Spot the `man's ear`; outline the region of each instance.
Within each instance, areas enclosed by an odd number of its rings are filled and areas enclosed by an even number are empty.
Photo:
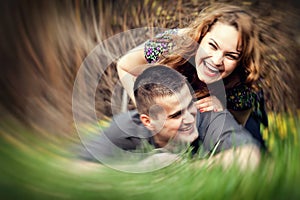
[[[144,126],[151,131],[154,131],[154,127],[152,123],[152,119],[147,115],[145,114],[141,114],[140,117],[140,119]]]

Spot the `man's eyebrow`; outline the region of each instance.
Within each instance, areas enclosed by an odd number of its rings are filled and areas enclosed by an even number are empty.
[[[210,38],[210,41],[211,39],[214,44],[215,45],[219,48],[220,48],[217,42],[212,38]],[[238,51],[234,51],[230,52],[227,53],[236,54],[240,55],[240,52]]]
[[[174,113],[168,116],[169,119],[179,116],[182,112],[182,110],[178,110],[180,111],[177,111]]]
[[[179,115],[184,111],[182,110],[178,110],[180,111],[177,111],[174,113],[168,116],[168,118],[173,118]],[[191,100],[187,108],[189,108],[194,105],[194,99],[191,99]]]

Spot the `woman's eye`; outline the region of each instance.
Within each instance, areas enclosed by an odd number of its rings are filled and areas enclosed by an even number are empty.
[[[212,49],[216,50],[217,48],[213,43],[209,43],[209,45]]]
[[[238,60],[238,56],[233,55],[229,54],[228,54],[225,56],[231,60]]]

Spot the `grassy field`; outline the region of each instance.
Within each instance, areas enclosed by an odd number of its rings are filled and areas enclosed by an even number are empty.
[[[0,181],[0,199],[7,199],[115,199],[243,199],[299,199],[300,195],[298,188],[300,182],[299,161],[300,149],[299,138],[300,129],[299,118],[280,115],[269,114],[270,120],[269,131],[265,130],[264,135],[267,140],[271,155],[264,156],[260,165],[255,171],[239,171],[235,166],[225,171],[219,166],[211,168],[197,166],[197,160],[185,159],[178,163],[174,163],[166,168],[152,172],[139,174],[120,172],[99,164],[85,163],[73,159],[71,153],[66,151],[66,143],[60,144],[34,136],[32,132],[14,123],[0,124],[2,137],[0,151],[1,166]]]

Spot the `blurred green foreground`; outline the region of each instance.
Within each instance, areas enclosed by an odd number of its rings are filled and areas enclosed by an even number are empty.
[[[37,138],[31,131],[12,121],[1,122],[1,126],[0,169],[0,199],[7,199],[135,199],[263,199],[299,199],[300,193],[298,189],[300,182],[300,174],[299,170],[300,164],[300,146],[299,142],[300,132],[299,117],[281,116],[277,117],[270,115],[270,131],[264,131],[264,136],[267,140],[270,151],[270,155],[263,157],[259,168],[252,172],[242,172],[234,167],[226,171],[218,166],[209,169],[204,166],[197,166],[197,161],[186,158],[179,163],[174,163],[167,167],[157,171],[146,173],[136,174],[117,171],[96,163],[86,163],[75,159],[71,152],[66,151],[62,146],[67,144],[54,145],[55,142]]]

